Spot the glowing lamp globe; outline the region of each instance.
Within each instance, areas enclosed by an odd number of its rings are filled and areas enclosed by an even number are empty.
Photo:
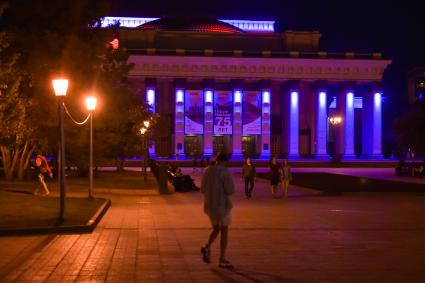
[[[141,128],[140,131],[140,132],[143,136],[146,132],[148,130],[145,128]]]
[[[96,101],[97,101],[95,97],[89,97],[85,98],[85,100],[86,106],[89,111],[91,111],[95,110],[96,106]]]
[[[147,128],[149,128],[150,124],[150,122],[146,120],[146,121],[143,122],[144,126]]]
[[[66,79],[55,79],[57,80],[53,80],[52,82],[56,97],[57,96],[66,96],[66,94],[68,86],[68,80]]]

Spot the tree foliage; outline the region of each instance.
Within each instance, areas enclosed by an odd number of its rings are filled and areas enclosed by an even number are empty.
[[[19,160],[22,153],[31,154],[35,146],[42,147],[52,155],[57,154],[57,104],[50,81],[57,76],[66,77],[70,82],[65,102],[75,119],[80,120],[87,115],[84,104],[84,97],[94,92],[100,102],[95,113],[95,151],[99,159],[133,155],[138,138],[136,129],[143,119],[149,118],[149,113],[138,98],[136,90],[126,79],[128,72],[133,66],[127,62],[128,56],[123,49],[114,50],[108,43],[114,34],[114,28],[106,29],[100,28],[100,18],[107,14],[107,0],[64,0],[60,1],[48,0],[12,0],[1,19],[0,25],[5,32],[0,35],[1,73],[0,120],[2,133],[8,133],[1,136],[0,145],[9,152],[9,157],[2,155],[3,167],[11,169],[10,179],[17,171],[11,167],[14,159]],[[66,135],[67,162],[83,168],[87,163],[88,155],[88,126],[77,127],[68,118],[65,125]],[[11,153],[19,153],[17,157]]]
[[[409,148],[415,151],[416,156],[420,156],[425,157],[425,101],[420,101],[415,104],[411,110],[404,115],[398,118],[394,122],[394,129],[397,142],[402,153],[406,152]]]

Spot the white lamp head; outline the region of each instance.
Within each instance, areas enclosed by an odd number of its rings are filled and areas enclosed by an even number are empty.
[[[95,97],[89,97],[85,98],[85,100],[86,106],[89,111],[91,111],[95,110],[96,106],[96,101],[97,101]]]
[[[68,80],[66,79],[55,79],[57,80],[53,80],[52,82],[56,97],[57,96],[66,96],[66,94],[68,86]]]

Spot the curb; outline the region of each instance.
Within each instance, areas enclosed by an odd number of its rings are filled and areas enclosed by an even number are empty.
[[[89,233],[93,232],[97,225],[105,214],[111,205],[111,201],[109,199],[105,199],[104,202],[96,212],[86,224],[82,225],[69,225],[65,226],[43,227],[36,227],[20,229],[8,229],[0,230],[0,236],[24,235],[41,234],[64,234],[85,233]]]

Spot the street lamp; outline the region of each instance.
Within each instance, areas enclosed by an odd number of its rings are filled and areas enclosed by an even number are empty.
[[[90,147],[90,154],[89,152],[90,157],[89,164],[89,198],[93,198],[93,119],[94,111],[96,107],[96,98],[94,97],[87,97],[85,100],[86,106],[90,113],[90,144],[89,149]]]
[[[329,117],[329,122],[332,126],[334,135],[335,141],[334,140],[335,146],[333,152],[333,157],[334,161],[338,161],[339,160],[338,156],[340,145],[339,137],[336,136],[338,135],[336,134],[340,132],[336,130],[338,129],[337,128],[342,122],[342,117],[337,115]],[[338,138],[338,143],[336,142],[337,138]]]
[[[342,118],[339,116],[331,116],[333,117],[329,117],[329,121],[332,125],[336,125],[335,126],[340,124],[342,122]]]
[[[143,126],[140,130],[141,136],[142,134],[142,139],[143,165],[143,170],[144,180],[146,183],[147,179],[147,165],[148,151],[148,147],[147,145],[148,141],[147,132],[150,125],[150,122],[147,120],[146,119],[143,123],[144,127]]]
[[[60,151],[59,162],[60,168],[59,172],[60,188],[60,206],[59,221],[64,221],[65,209],[66,190],[65,185],[65,151],[64,128],[64,98],[66,94],[68,87],[68,79],[57,79],[52,81],[53,86],[55,94],[58,98],[59,126],[59,135],[60,145],[59,143]]]

